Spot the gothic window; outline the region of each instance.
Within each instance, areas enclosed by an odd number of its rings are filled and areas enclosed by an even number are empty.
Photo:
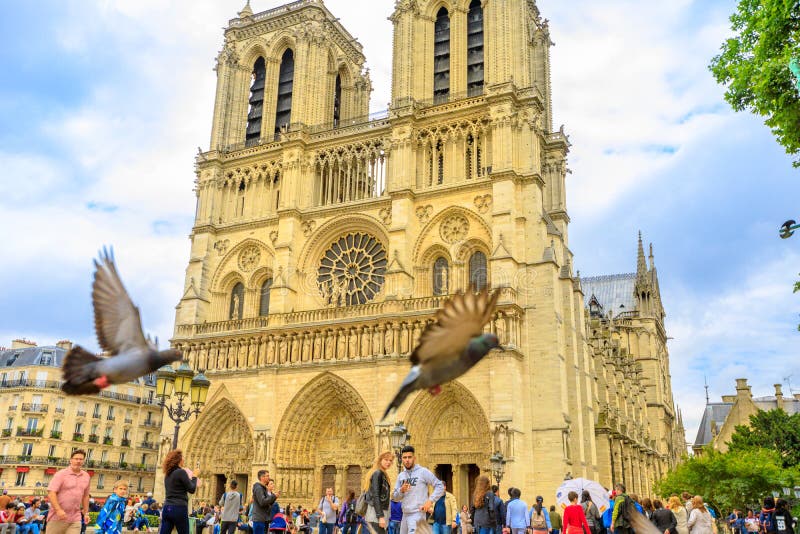
[[[444,176],[444,161],[443,146],[441,141],[439,141],[436,146],[437,160],[437,184],[442,184]]]
[[[482,94],[484,81],[483,16],[483,12],[480,0],[472,0],[470,6],[468,15],[467,56],[467,80],[468,96],[474,96]]]
[[[380,291],[383,285],[387,262],[385,250],[380,242],[373,236],[363,233],[350,233],[334,242],[321,258],[318,273],[318,286],[327,303],[333,306],[346,306],[363,304],[373,299]]]
[[[261,316],[266,316],[269,314],[270,294],[270,290],[273,283],[273,278],[269,278],[265,280],[261,287],[260,295],[259,314]]]
[[[341,82],[341,75],[337,74],[335,82],[334,106],[333,113],[333,121],[334,127],[338,127],[340,122],[342,89]]]
[[[448,294],[449,282],[449,264],[445,257],[440,257],[435,260],[433,270],[433,291],[434,295],[444,295]]]
[[[473,164],[472,160],[474,149],[474,140],[471,134],[466,139],[465,164],[465,175],[467,179],[473,178]]]
[[[239,184],[238,191],[237,201],[236,208],[236,214],[240,217],[244,215],[245,196],[246,190],[246,185],[243,179]]]
[[[238,282],[233,288],[231,292],[229,311],[229,320],[241,319],[243,315],[244,287],[242,283]]]
[[[276,173],[276,174],[273,180],[273,189],[275,193],[274,198],[274,209],[277,210],[279,206],[280,196],[280,173]]]
[[[448,12],[445,8],[441,8],[437,14],[435,23],[434,42],[434,102],[446,102],[449,96],[450,88],[450,21]]]
[[[265,62],[263,58],[259,57],[254,64],[252,73],[253,79],[250,91],[250,97],[249,102],[250,106],[247,118],[246,145],[249,146],[257,144],[260,138],[261,132],[265,77]]]
[[[294,59],[293,50],[287,49],[282,56],[279,74],[277,97],[277,101],[275,127],[275,133],[280,132],[282,127],[288,127],[291,120],[292,94],[293,87]]]
[[[478,292],[487,286],[487,260],[485,254],[480,251],[476,251],[471,256],[469,260],[469,281],[471,286]]]

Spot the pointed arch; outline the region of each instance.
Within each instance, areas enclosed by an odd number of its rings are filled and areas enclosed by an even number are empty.
[[[258,261],[254,268],[258,270],[266,266],[268,267],[272,265],[274,260],[274,253],[271,248],[261,241],[257,239],[247,238],[233,247],[227,252],[217,268],[211,279],[211,291],[224,291],[230,288],[224,285],[230,281],[233,272],[244,280],[240,273],[240,269],[238,263],[240,253],[245,249],[251,246],[256,247],[259,251]],[[247,279],[246,289],[251,288],[255,278],[251,277]]]
[[[199,416],[183,440],[185,444],[185,455],[193,461],[199,462],[203,469],[205,478],[219,474],[227,477],[235,473],[251,473],[254,454],[253,430],[241,410],[229,397],[229,393],[223,384]],[[197,498],[209,499],[215,497],[212,493],[214,484],[205,484],[198,489]]]
[[[359,466],[364,473],[374,459],[376,444],[374,433],[374,424],[368,408],[360,394],[348,383],[340,377],[326,371],[312,379],[297,393],[284,411],[276,436],[274,455],[278,478],[290,480],[287,498],[309,500],[318,494],[322,482],[323,466]]]
[[[465,465],[472,464],[483,467],[492,453],[491,432],[488,417],[475,396],[463,385],[457,381],[442,385],[442,391],[437,397],[422,391],[416,396],[408,410],[405,420],[409,433],[413,438],[420,464],[432,466],[439,464]],[[452,447],[453,442],[458,447]]]

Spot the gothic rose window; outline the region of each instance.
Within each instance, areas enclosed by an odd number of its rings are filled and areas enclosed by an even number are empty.
[[[321,258],[318,273],[318,286],[327,304],[334,306],[348,306],[366,303],[374,298],[380,291],[383,285],[387,262],[386,253],[381,243],[373,236],[363,233],[349,233],[334,242]]]

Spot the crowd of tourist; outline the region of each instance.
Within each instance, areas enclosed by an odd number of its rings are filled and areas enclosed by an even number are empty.
[[[83,534],[90,523],[97,534],[119,534],[123,531],[171,533],[174,527],[179,534],[387,534],[718,534],[721,528],[733,534],[793,534],[797,523],[786,500],[766,497],[760,510],[734,510],[723,518],[698,495],[673,495],[663,501],[626,493],[624,484],[617,484],[609,496],[609,506],[601,512],[588,491],[568,493],[569,505],[547,505],[539,495],[529,507],[518,488],[507,488],[507,501],[485,475],[478,476],[470,502],[461,505],[432,472],[417,464],[413,447],[406,446],[401,455],[403,468],[393,482],[389,470],[394,461],[394,452],[384,452],[377,457],[366,489],[361,496],[352,491],[342,500],[328,487],[316,507],[282,505],[275,481],[266,470],[260,471],[247,501],[234,479],[216,503],[201,502],[189,511],[189,496],[200,486],[199,472],[186,468],[181,450],[168,452],[162,466],[165,477],[165,499],[162,506],[149,492],[146,496],[129,496],[127,482],[119,479],[101,507],[88,493],[89,477],[81,468],[85,455],[82,450],[73,451],[69,467],[58,472],[49,483],[47,497],[14,498],[5,489],[0,496],[0,534],[62,534]],[[195,532],[190,532],[190,517],[194,517]],[[87,512],[98,513],[92,522]]]

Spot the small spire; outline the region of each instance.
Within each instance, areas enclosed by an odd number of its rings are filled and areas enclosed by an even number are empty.
[[[641,231],[639,231],[638,238],[637,264],[637,278],[643,278],[647,271],[647,267],[646,263],[643,249],[642,236]]]
[[[246,4],[242,10],[238,13],[238,17],[241,18],[252,17],[253,13],[252,9],[250,5],[250,0],[247,0]]]
[[[649,245],[649,258],[650,270],[653,270],[655,267],[654,262],[654,258],[653,245],[651,242]]]

